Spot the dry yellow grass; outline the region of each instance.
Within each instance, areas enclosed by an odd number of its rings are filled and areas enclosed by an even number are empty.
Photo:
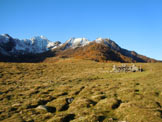
[[[135,64],[138,65],[142,65],[144,72],[128,73],[109,73],[114,63],[98,63],[88,60],[66,59],[62,59],[55,63],[0,63],[0,121],[9,122],[46,122],[110,122],[158,122],[162,121],[162,63],[142,64]],[[41,105],[47,108],[45,109],[38,109]],[[116,63],[116,65],[120,65],[120,63]]]

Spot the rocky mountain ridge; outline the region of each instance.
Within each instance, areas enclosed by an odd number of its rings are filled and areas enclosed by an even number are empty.
[[[25,39],[21,40],[13,38],[9,35],[7,34],[3,34],[1,35],[0,36],[0,52],[4,55],[11,56],[31,54],[36,54],[45,52],[51,49],[57,48],[56,47],[60,44],[62,43],[59,42],[53,42],[49,41],[46,37],[42,36],[37,36],[30,39]]]
[[[59,57],[64,58],[74,57],[75,58],[88,59],[98,61],[103,61],[103,62],[107,61],[128,62],[156,62],[156,60],[147,57],[142,55],[137,54],[136,52],[127,50],[120,47],[120,46],[110,39],[106,38],[97,38],[97,39],[93,41],[89,41],[88,39],[84,38],[72,38],[68,40],[64,43],[62,45],[60,41],[53,42],[49,40],[45,37],[44,36],[40,36],[34,37],[30,39],[21,39],[23,40],[12,38],[10,35],[6,34],[2,34],[4,35],[0,35],[0,54],[1,58],[0,61],[15,62],[41,62],[50,57],[51,58]]]

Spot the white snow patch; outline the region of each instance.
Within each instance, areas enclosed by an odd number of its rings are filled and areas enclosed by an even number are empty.
[[[3,34],[1,35],[0,36],[0,43],[8,43],[9,41],[9,37],[4,34]]]
[[[81,47],[86,45],[90,43],[90,41],[88,39],[84,38],[72,38],[68,40],[64,43],[68,44],[68,48],[71,47],[72,48]]]

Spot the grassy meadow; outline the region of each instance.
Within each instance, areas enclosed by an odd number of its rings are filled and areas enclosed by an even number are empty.
[[[162,122],[162,63],[136,63],[137,67],[141,65],[144,70],[143,72],[115,73],[110,73],[113,65],[122,65],[119,63],[101,63],[87,60],[71,59],[61,59],[54,63],[0,63],[0,121],[5,122]]]

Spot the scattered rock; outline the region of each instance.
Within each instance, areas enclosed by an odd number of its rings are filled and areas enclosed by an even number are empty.
[[[42,110],[48,112],[54,113],[56,110],[56,108],[54,107],[42,105],[40,105],[35,109],[40,110]]]
[[[73,102],[74,98],[73,97],[71,98],[66,98],[66,102],[69,104]]]
[[[38,105],[40,106],[36,107],[36,109],[41,110],[48,111],[47,107],[44,105]]]

